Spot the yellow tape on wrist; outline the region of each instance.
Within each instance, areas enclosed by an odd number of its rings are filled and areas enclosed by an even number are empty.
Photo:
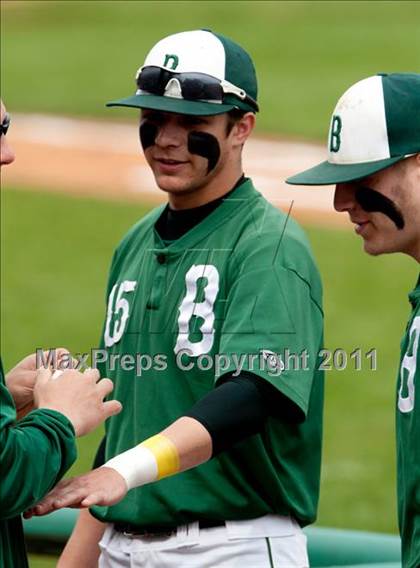
[[[158,479],[175,474],[180,471],[180,461],[178,451],[174,443],[167,437],[161,434],[157,434],[141,443],[140,446],[144,446],[152,452],[156,459],[158,470]]]

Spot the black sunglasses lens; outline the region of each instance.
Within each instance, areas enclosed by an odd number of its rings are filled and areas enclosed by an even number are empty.
[[[181,80],[181,85],[183,97],[190,100],[216,100],[221,101],[223,97],[222,89],[217,80],[213,80],[201,77],[185,76]]]
[[[156,94],[161,95],[163,94],[165,87],[165,77],[168,73],[166,71],[158,67],[154,67],[146,67],[141,71],[137,80],[137,86],[142,90]]]
[[[180,83],[183,98],[190,100],[210,100],[223,101],[223,90],[218,80],[214,78],[202,74],[186,73],[174,73],[156,66],[149,66],[143,68],[137,79],[137,84],[138,88],[144,91],[158,95],[163,95],[166,87],[171,78],[177,79]]]
[[[180,82],[181,84],[183,98],[191,100],[198,99],[203,99],[203,87],[202,82],[196,79],[183,78]]]

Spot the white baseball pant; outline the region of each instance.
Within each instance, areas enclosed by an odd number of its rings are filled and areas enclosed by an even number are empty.
[[[309,564],[306,547],[306,538],[298,524],[292,518],[273,515],[268,515],[257,519],[242,521],[226,521],[225,526],[200,529],[197,522],[181,526],[169,536],[162,535],[150,536],[126,535],[116,531],[112,524],[108,526],[100,543],[101,553],[98,568],[308,568]]]

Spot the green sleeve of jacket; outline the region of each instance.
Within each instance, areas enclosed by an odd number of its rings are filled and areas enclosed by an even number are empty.
[[[53,410],[45,409],[37,409],[28,414],[24,419],[16,423],[16,410],[11,396],[5,385],[0,368],[0,519],[6,519],[20,514],[40,500],[60,479],[75,461],[77,455],[74,429],[69,420],[62,414]]]

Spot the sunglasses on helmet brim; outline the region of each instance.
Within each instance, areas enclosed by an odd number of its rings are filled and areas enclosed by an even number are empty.
[[[173,80],[177,81],[184,99],[195,101],[205,101],[222,103],[224,94],[231,94],[246,102],[258,112],[258,103],[252,98],[242,89],[225,80],[220,80],[212,76],[201,73],[177,73],[155,66],[146,66],[139,69],[136,78],[136,83],[139,90],[148,93],[163,96],[170,81]]]

